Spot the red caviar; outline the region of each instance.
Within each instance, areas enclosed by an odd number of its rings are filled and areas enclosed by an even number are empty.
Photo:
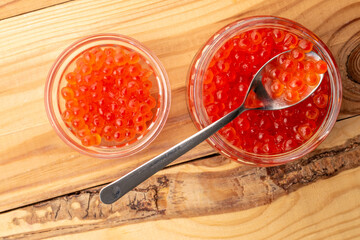
[[[283,98],[288,104],[293,104],[301,100],[305,97],[309,95],[318,84],[320,80],[320,74],[327,72],[327,66],[325,62],[321,60],[316,60],[311,56],[307,56],[303,50],[299,47],[295,47],[291,51],[280,56],[265,67],[262,80],[263,84],[272,98]],[[308,64],[312,68],[305,69]]]
[[[66,73],[65,78],[68,84],[61,89],[61,95],[65,102],[65,108],[62,112],[62,118],[66,122],[73,132],[81,141],[83,146],[94,146],[109,142],[115,141],[119,143],[132,140],[136,137],[145,134],[147,129],[153,118],[153,112],[157,105],[157,101],[150,93],[152,87],[152,83],[150,79],[153,73],[150,67],[142,58],[139,54],[127,48],[113,45],[104,47],[94,47],[82,53],[76,60],[76,65],[73,70]]]
[[[270,91],[273,97],[281,97],[290,102],[299,101],[308,88],[315,86],[319,80],[319,75],[326,72],[327,66],[324,61],[316,61],[304,55],[312,50],[313,44],[309,41],[287,31],[273,28],[261,28],[240,33],[227,41],[214,55],[204,75],[203,90],[203,102],[210,121],[215,121],[236,108],[242,103],[252,78],[259,68],[272,57],[284,51],[292,49],[292,51],[279,57],[275,63],[267,67],[263,80],[270,83]],[[327,113],[329,107],[330,89],[328,75],[324,74],[323,81],[311,97],[292,107],[283,110],[269,111],[251,110],[244,113],[218,132],[233,145],[248,152],[260,154],[277,154],[293,150],[312,137],[322,123]],[[254,105],[260,104],[253,93],[249,93],[247,104]]]

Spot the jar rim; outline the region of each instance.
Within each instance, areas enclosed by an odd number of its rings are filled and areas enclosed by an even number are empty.
[[[93,157],[109,159],[129,156],[138,152],[148,146],[158,135],[164,126],[169,114],[171,102],[171,91],[168,76],[164,67],[156,55],[152,51],[136,40],[130,37],[124,35],[111,33],[97,34],[88,36],[78,40],[69,45],[57,58],[50,70],[47,77],[44,93],[44,100],[47,116],[51,125],[59,137],[70,147],[83,154]],[[74,136],[69,136],[69,133],[65,132],[60,123],[63,120],[58,117],[59,113],[55,106],[54,99],[58,97],[58,91],[54,91],[58,86],[54,83],[62,81],[60,75],[64,73],[59,68],[64,67],[65,61],[69,60],[77,51],[82,52],[85,50],[78,51],[81,48],[88,49],[95,46],[109,44],[101,44],[105,42],[114,42],[119,45],[131,46],[135,51],[143,56],[156,73],[156,81],[158,85],[160,101],[157,117],[148,132],[138,140],[122,147],[101,148],[97,147],[85,147],[73,140]],[[98,44],[93,46],[90,44]]]
[[[241,32],[256,28],[272,27],[281,28],[297,32],[297,35],[310,39],[314,43],[314,47],[321,54],[319,54],[328,64],[328,72],[331,89],[331,102],[326,116],[316,133],[308,140],[297,148],[287,152],[272,155],[249,153],[235,147],[225,142],[218,132],[208,139],[208,143],[223,155],[243,163],[265,166],[270,166],[282,164],[299,158],[313,150],[322,142],[329,133],[335,123],[340,110],[342,95],[342,91],[340,74],[335,60],[327,46],[312,32],[300,24],[285,18],[270,16],[254,16],[240,19],[225,26],[216,32],[200,49],[195,56],[190,66],[187,79],[187,94],[188,108],[192,119],[196,127],[199,129],[206,127],[207,123],[207,115],[204,109],[201,94],[202,83],[204,72],[216,51],[229,39],[233,36]]]

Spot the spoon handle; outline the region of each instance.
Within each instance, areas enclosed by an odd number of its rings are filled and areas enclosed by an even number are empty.
[[[100,193],[100,198],[103,203],[110,204],[114,202],[141,183],[166,166],[205,140],[230,122],[246,110],[242,104],[241,106],[208,126],[159,155],[150,160],[122,177],[103,188]]]

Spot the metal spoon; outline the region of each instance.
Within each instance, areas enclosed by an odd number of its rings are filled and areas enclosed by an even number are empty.
[[[309,97],[317,88],[320,84],[323,78],[323,74],[320,74],[320,80],[317,86],[312,89],[304,98],[294,104],[290,104],[282,99],[274,99],[270,97],[262,83],[262,75],[264,67],[281,55],[287,52],[287,51],[277,55],[264,64],[255,75],[247,92],[245,98],[244,103],[236,109],[209,125],[190,137],[186,139],[159,155],[152,159],[115,181],[103,188],[100,192],[100,200],[106,204],[110,204],[114,202],[141,183],[160,170],[202,142],[215,133],[245,111],[250,109],[265,110],[278,110],[293,106]],[[251,90],[254,91],[258,99],[262,101],[263,106],[255,108],[247,108],[244,104]],[[319,55],[314,52],[311,52],[306,54],[311,57],[316,60],[321,59]]]

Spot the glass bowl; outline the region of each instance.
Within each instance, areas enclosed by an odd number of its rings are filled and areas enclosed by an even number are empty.
[[[298,147],[290,151],[282,153],[270,155],[264,154],[258,154],[247,152],[230,144],[217,132],[207,140],[211,146],[223,155],[227,157],[242,163],[260,166],[272,166],[286,163],[300,158],[315,149],[327,136],[335,123],[340,109],[342,94],[342,88],[339,70],[332,55],[326,46],[314,33],[297,23],[287,19],[270,16],[256,16],[239,20],[224,27],[212,36],[197,53],[194,58],[189,70],[187,80],[187,97],[188,109],[195,125],[199,130],[210,124],[210,122],[203,103],[202,89],[204,78],[204,74],[211,60],[218,49],[228,40],[240,33],[246,31],[266,27],[279,29],[288,31],[310,41],[314,44],[313,48],[328,65],[328,75],[331,93],[328,110],[322,123],[314,135],[304,143]]]
[[[168,116],[170,108],[171,91],[167,74],[159,59],[148,49],[136,40],[126,36],[115,34],[101,34],[97,35],[89,36],[74,43],[62,52],[55,62],[51,69],[47,78],[45,89],[45,106],[48,118],[53,128],[61,139],[72,148],[79,152],[93,157],[104,158],[118,158],[128,156],[136,153],[143,149],[147,146],[157,137],[164,125]],[[60,89],[66,85],[65,75],[74,64],[79,55],[90,48],[98,46],[102,47],[113,46],[120,46],[131,50],[137,52],[154,73],[150,80],[152,81],[152,87],[150,94],[157,100],[157,107],[150,124],[144,134],[136,137],[135,139],[118,144],[101,144],[98,146],[92,146],[86,147],[81,144],[81,140],[76,137],[71,128],[63,120],[61,114],[65,107],[64,99],[60,97]]]

